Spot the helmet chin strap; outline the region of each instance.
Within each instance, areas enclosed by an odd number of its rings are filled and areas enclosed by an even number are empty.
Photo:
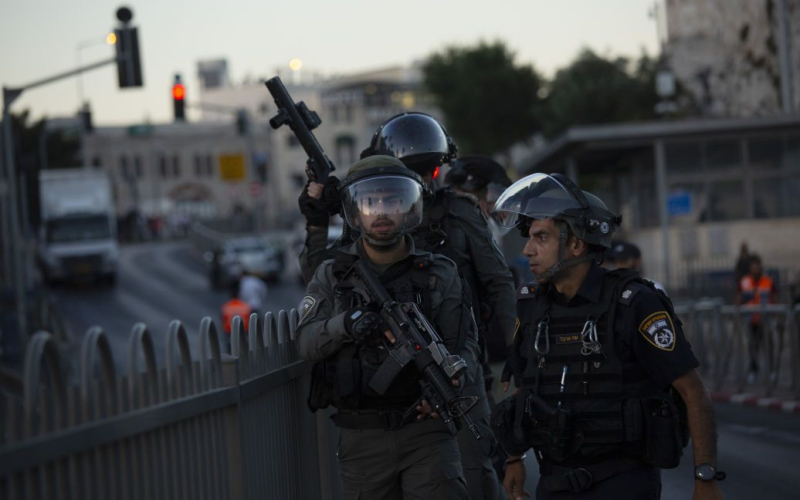
[[[389,240],[381,240],[381,241],[373,239],[367,232],[363,234],[365,242],[373,249],[378,252],[390,252],[397,248],[403,239],[403,232],[397,232],[394,237]]]
[[[579,264],[593,260],[595,257],[595,253],[588,253],[582,256],[570,259],[566,259],[566,245],[569,234],[565,223],[560,227],[559,236],[559,258],[558,262],[541,273],[533,275],[537,282],[542,282],[550,280],[564,270]]]

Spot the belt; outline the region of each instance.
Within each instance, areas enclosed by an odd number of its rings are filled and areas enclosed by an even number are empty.
[[[565,467],[546,462],[540,463],[540,472],[545,489],[550,492],[564,491],[568,490],[574,493],[578,493],[586,490],[593,484],[613,476],[644,465],[641,460],[630,458],[620,458],[575,468]]]
[[[360,430],[371,429],[381,429],[389,431],[397,430],[408,424],[416,421],[416,411],[390,410],[375,412],[367,412],[359,413],[340,410],[330,417],[334,424],[339,428]]]

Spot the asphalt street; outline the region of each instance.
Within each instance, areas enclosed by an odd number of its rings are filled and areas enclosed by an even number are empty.
[[[790,500],[800,498],[800,476],[795,469],[800,462],[800,415],[784,413],[763,408],[751,407],[727,403],[716,403],[715,410],[718,427],[718,467],[727,473],[727,479],[720,483],[726,500],[751,500],[755,499]],[[662,471],[662,500],[682,500],[691,499],[694,486],[691,441],[685,450],[680,466],[674,469]],[[525,489],[533,495],[539,478],[538,465],[530,452],[526,461],[527,479]]]
[[[74,353],[76,359],[79,342],[89,327],[100,325],[109,338],[117,369],[127,373],[128,340],[134,325],[140,321],[146,324],[152,336],[159,364],[163,363],[163,356],[169,324],[176,319],[182,322],[188,335],[193,357],[197,359],[197,338],[201,320],[208,315],[220,326],[220,308],[229,298],[227,290],[213,290],[210,285],[209,272],[206,265],[188,242],[169,242],[122,246],[120,250],[118,280],[116,286],[97,283],[81,283],[61,284],[51,288],[72,333],[70,348]],[[268,285],[268,311],[289,310],[296,307],[303,295],[303,290],[296,277],[287,276],[281,283]]]
[[[228,299],[225,290],[211,290],[206,265],[186,242],[169,242],[121,247],[119,280],[115,287],[91,283],[56,286],[52,290],[73,333],[73,360],[77,359],[77,346],[84,332],[93,325],[102,325],[109,338],[117,367],[120,371],[127,372],[127,343],[133,325],[138,322],[146,323],[153,337],[159,362],[163,363],[164,346],[169,324],[174,319],[180,320],[186,328],[196,358],[198,328],[202,317],[209,316],[219,322],[220,306]],[[721,484],[727,500],[774,499],[794,499],[800,496],[800,475],[794,469],[800,462],[800,416],[724,403],[715,405],[719,428],[719,466],[729,477]],[[664,500],[690,499],[694,485],[691,443],[679,468],[662,472]],[[269,286],[268,309],[275,312],[296,307],[304,293],[295,276],[288,276],[288,271],[281,283]],[[527,488],[533,494],[538,478],[538,469],[534,457],[529,453]]]

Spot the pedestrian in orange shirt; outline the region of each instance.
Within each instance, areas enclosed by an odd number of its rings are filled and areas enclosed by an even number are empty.
[[[750,255],[749,272],[740,279],[739,286],[737,304],[742,305],[753,305],[770,304],[775,302],[775,282],[768,276],[764,275],[761,258],[757,255]],[[759,313],[753,313],[750,318],[750,334],[749,339],[750,361],[750,372],[748,376],[748,383],[754,383],[759,370],[758,357],[763,339],[763,329]]]

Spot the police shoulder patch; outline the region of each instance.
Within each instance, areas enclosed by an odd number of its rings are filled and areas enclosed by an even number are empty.
[[[646,317],[639,326],[638,330],[647,340],[650,343],[657,348],[669,352],[674,350],[676,338],[674,325],[668,312],[664,311],[658,311]]]
[[[301,320],[305,317],[315,304],[317,300],[311,296],[305,296],[302,300],[300,305],[299,312],[299,316]]]
[[[536,284],[532,282],[522,286],[517,290],[517,299],[521,299],[534,298],[537,292]]]

